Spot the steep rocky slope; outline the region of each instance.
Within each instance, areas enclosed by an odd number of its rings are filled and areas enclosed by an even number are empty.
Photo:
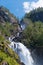
[[[19,28],[18,21],[14,15],[9,12],[9,10],[4,7],[1,6],[0,9],[0,65],[20,65],[20,61],[18,55],[14,52],[13,51],[13,50],[8,47],[8,45],[10,42],[9,43],[8,39],[10,36],[15,36],[18,31],[18,26]]]
[[[4,35],[5,36],[15,35],[17,33],[19,25],[18,26],[18,21],[16,17],[12,14],[9,12],[9,10],[4,7],[0,7],[0,34]]]

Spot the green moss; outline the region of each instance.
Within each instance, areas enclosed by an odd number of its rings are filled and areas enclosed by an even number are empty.
[[[8,44],[5,40],[2,42],[0,42],[0,63],[2,63],[4,61],[8,62],[9,65],[15,65],[13,64],[18,65],[19,65],[18,61],[16,61],[20,59],[19,58],[17,54],[10,48],[9,48]]]
[[[8,62],[9,65],[15,65],[13,64],[18,65],[19,65],[18,61],[16,61],[20,59],[19,58],[17,54],[10,48],[9,48],[8,44],[11,43],[3,37],[5,36],[0,35],[0,63],[1,63],[4,61]],[[1,65],[2,64],[0,64],[0,65]]]
[[[15,59],[13,58],[12,58],[6,54],[4,52],[0,51],[0,56],[3,60],[2,61],[4,60],[10,64],[8,65],[19,65]]]
[[[4,41],[5,40],[4,36],[0,35],[0,41]]]

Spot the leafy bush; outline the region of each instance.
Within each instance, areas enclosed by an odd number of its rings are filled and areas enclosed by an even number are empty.
[[[32,23],[28,26],[27,27],[24,31],[23,33],[25,37],[27,47],[28,46],[34,46],[35,47],[39,46],[43,46],[43,23],[38,21],[39,22]]]

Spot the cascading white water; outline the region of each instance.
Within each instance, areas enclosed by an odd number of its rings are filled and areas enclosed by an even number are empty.
[[[22,43],[18,42],[10,42],[12,43],[8,46],[14,50],[12,51],[15,51],[18,55],[20,58],[21,62],[22,62],[26,65],[33,65],[34,61],[29,50],[29,49],[26,48]]]

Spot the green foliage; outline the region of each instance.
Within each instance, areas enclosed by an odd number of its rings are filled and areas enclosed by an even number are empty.
[[[13,64],[18,65],[19,65],[15,59],[13,58],[12,58],[6,54],[4,52],[0,51],[0,58],[3,59],[2,62],[3,60],[9,63],[9,65],[15,65]]]
[[[23,38],[22,41],[27,47],[32,46],[32,47],[43,46],[43,8],[38,8],[28,13],[26,13],[24,17],[21,21],[22,23],[22,21],[27,24],[27,26],[25,30],[23,32],[24,38],[23,36],[24,40]]]
[[[6,23],[1,24],[3,23],[0,23],[0,33],[5,36],[9,36],[8,37],[12,35],[15,35],[16,30],[17,32],[18,24],[14,25],[9,22],[4,22]],[[4,24],[4,25],[3,26],[3,24]]]
[[[18,62],[19,61],[19,58],[18,55],[13,50],[9,48],[9,46],[8,46],[8,42],[6,41],[6,39],[4,39],[4,41],[1,40],[0,42],[0,65],[1,65],[2,62],[4,61],[8,62],[9,65],[14,65],[15,64],[15,65],[19,65],[19,63]],[[18,61],[17,60],[18,60]]]
[[[27,41],[26,45],[29,46],[37,47],[38,46],[43,46],[43,23],[38,21],[39,22],[32,23],[28,25],[30,26],[26,26],[28,27],[24,30],[23,34],[25,35],[26,43]]]
[[[34,22],[36,21],[40,21],[43,22],[43,8],[38,8],[34,10],[33,10],[27,14],[27,12],[24,17],[25,18],[29,19]]]
[[[18,20],[13,14],[12,15],[8,9],[2,6],[0,6],[0,34],[1,34],[8,37],[12,35],[16,35],[15,34],[18,30]]]
[[[20,62],[18,55],[13,51],[13,50],[9,48],[8,44],[10,44],[10,42],[8,40],[9,37],[14,35],[15,37],[15,35],[18,30],[18,22],[16,21],[18,21],[16,17],[12,14],[9,12],[9,10],[2,6],[0,8],[0,65],[2,65],[3,62],[6,62],[10,65],[20,65],[19,61]]]

